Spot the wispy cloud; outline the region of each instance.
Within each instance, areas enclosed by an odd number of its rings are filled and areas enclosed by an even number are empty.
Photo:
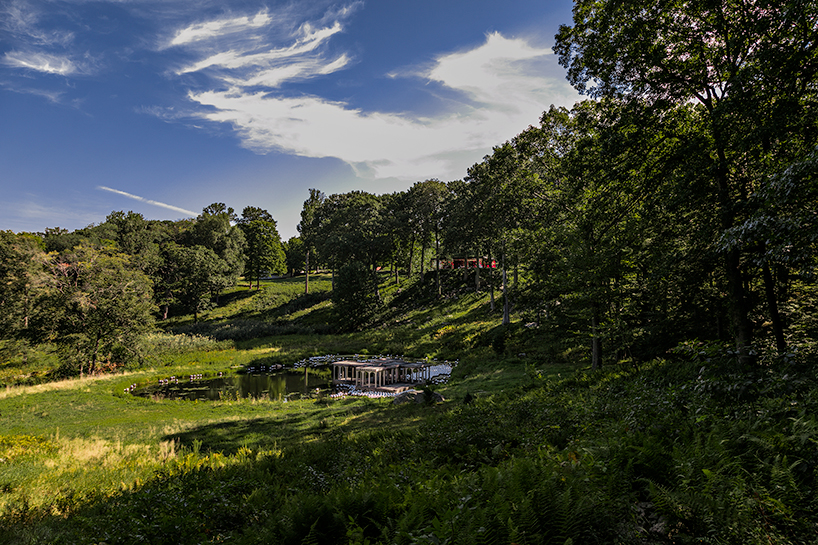
[[[63,98],[64,93],[61,91],[55,91],[44,89],[40,89],[16,84],[5,81],[1,81],[0,84],[0,88],[9,91],[21,94],[28,94],[42,97],[55,104],[60,104],[64,103]]]
[[[198,117],[214,122],[231,124],[245,147],[259,153],[278,151],[310,157],[338,157],[369,176],[413,179],[430,176],[447,177],[461,176],[466,166],[461,162],[470,154],[478,158],[495,145],[509,138],[537,119],[551,104],[570,105],[579,97],[563,78],[544,76],[546,65],[556,65],[556,59],[550,49],[536,47],[521,39],[509,39],[497,33],[487,36],[485,43],[476,48],[440,56],[427,69],[393,76],[417,82],[427,81],[444,86],[461,98],[447,114],[433,117],[367,112],[316,96],[287,97],[275,89],[299,77],[312,77],[342,69],[347,62],[344,56],[332,61],[317,53],[304,55],[305,51],[320,50],[320,45],[342,29],[337,22],[320,33],[313,32],[285,47],[259,53],[243,55],[234,51],[216,53],[201,62],[198,67],[219,67],[232,70],[211,72],[213,88],[205,91],[191,91],[188,98],[203,107]],[[263,70],[254,69],[269,62]]]
[[[40,27],[39,22],[43,14],[41,10],[24,0],[14,0],[0,7],[0,27],[10,34],[32,45],[43,46],[66,46],[74,40],[74,32],[59,29],[52,29],[46,30]]]
[[[71,58],[65,55],[59,55],[37,52],[10,51],[4,54],[2,62],[8,66],[16,68],[23,68],[51,74],[56,74],[64,76],[68,76],[82,71]]]
[[[191,211],[178,207],[157,201],[152,200],[119,190],[103,186],[97,186],[98,189],[110,192],[141,202],[152,205],[161,207],[170,210],[182,213],[188,216],[197,216],[196,212]]]
[[[73,31],[53,26],[49,27],[41,21],[48,16],[47,8],[25,0],[14,0],[0,7],[0,30],[11,47],[0,59],[0,63],[8,67],[67,77],[94,72],[95,63],[89,52],[77,50],[75,42],[76,37]]]
[[[229,34],[244,32],[248,30],[260,28],[269,25],[272,19],[266,10],[257,14],[252,18],[247,16],[232,18],[219,19],[201,23],[194,24],[179,30],[175,34],[169,45],[174,46],[188,44],[199,41],[211,39]]]
[[[338,20],[316,25],[310,22],[301,23],[293,32],[285,32],[285,46],[275,46],[273,36],[294,25],[294,21],[283,15],[272,17],[265,10],[253,17],[243,17],[197,24],[179,31],[170,44],[183,46],[203,58],[176,70],[177,75],[200,72],[230,88],[244,88],[254,86],[277,88],[288,82],[303,80],[341,70],[350,62],[350,56],[343,54],[330,58],[326,57],[321,49],[334,35],[342,31],[342,25]]]
[[[64,194],[51,198],[32,186],[37,186],[35,182],[18,185],[26,188],[20,191],[18,186],[4,188],[4,198],[0,203],[0,218],[2,218],[3,229],[10,229],[16,232],[42,232],[46,227],[81,228],[92,224],[104,216],[105,211],[95,208],[95,203],[88,199],[74,199],[74,195]]]

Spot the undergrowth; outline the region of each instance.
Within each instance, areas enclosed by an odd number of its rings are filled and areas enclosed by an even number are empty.
[[[435,406],[376,405],[372,424],[350,433],[344,419],[323,419],[309,439],[274,447],[241,447],[231,453],[206,451],[196,438],[183,445],[147,482],[112,494],[71,496],[70,489],[51,502],[34,508],[23,501],[5,510],[0,527],[11,543],[268,543],[433,544],[556,543],[809,543],[818,535],[818,398],[813,359],[794,355],[766,359],[753,369],[737,369],[730,354],[718,348],[705,347],[634,367],[613,367],[597,373],[582,372],[559,378],[528,367],[528,380],[518,387]],[[393,422],[415,421],[414,427],[376,424],[387,417]],[[344,408],[349,401],[323,401]],[[463,374],[480,372],[466,363]],[[38,443],[39,450],[56,448],[50,443]]]

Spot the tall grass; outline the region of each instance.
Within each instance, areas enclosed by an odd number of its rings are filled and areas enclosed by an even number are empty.
[[[105,402],[128,409],[131,421],[115,424],[110,414],[83,413],[72,426],[63,400],[49,400],[50,391],[32,391],[16,396],[33,431],[2,443],[11,462],[0,470],[6,511],[0,523],[10,542],[203,543],[538,543],[806,543],[814,539],[818,525],[818,502],[815,497],[818,432],[818,383],[809,360],[772,360],[756,370],[736,370],[730,357],[713,352],[706,362],[690,355],[595,373],[564,374],[565,369],[523,367],[524,372],[493,387],[491,381],[467,403],[458,384],[439,388],[451,400],[439,406],[398,406],[371,400],[272,402],[227,401],[213,404],[145,401],[109,396],[113,381],[74,381],[75,403],[91,402],[105,413]],[[41,435],[33,423],[49,411],[61,411],[67,432]],[[492,374],[486,361],[465,364],[470,375]],[[124,426],[144,428],[142,433],[125,434]],[[13,406],[0,398],[0,413]],[[750,385],[749,393],[729,384]],[[82,437],[82,430],[96,430],[96,435]],[[44,483],[28,490],[25,482]]]

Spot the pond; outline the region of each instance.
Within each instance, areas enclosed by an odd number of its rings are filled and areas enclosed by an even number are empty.
[[[330,364],[336,361],[347,360],[363,362],[375,362],[384,356],[369,357],[356,355],[352,356],[329,355],[312,357],[295,363],[292,367],[286,369],[279,365],[269,367],[265,365],[249,366],[244,374],[193,375],[159,378],[154,382],[132,385],[124,391],[141,397],[160,399],[204,400],[211,401],[245,398],[285,400],[332,388],[332,372]],[[432,360],[426,362],[430,384],[436,384],[446,382],[456,361],[439,362]],[[342,389],[339,395],[368,395],[368,392],[347,387]],[[401,361],[418,363],[425,360],[411,360],[401,357]]]
[[[316,390],[329,388],[331,380],[331,371],[327,369],[308,369],[274,371],[266,373],[233,374],[217,376],[195,375],[183,377],[169,377],[148,385],[136,385],[127,391],[136,396],[161,399],[210,400],[249,398],[283,400],[293,394],[305,394]]]

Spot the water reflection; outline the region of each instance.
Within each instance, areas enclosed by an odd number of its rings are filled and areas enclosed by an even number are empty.
[[[137,396],[162,399],[211,400],[249,398],[281,400],[294,393],[304,394],[317,388],[324,389],[329,387],[331,372],[327,369],[308,369],[295,371],[280,371],[271,373],[231,375],[212,377],[204,376],[200,378],[171,380],[164,383],[154,384],[133,389],[132,394]]]

